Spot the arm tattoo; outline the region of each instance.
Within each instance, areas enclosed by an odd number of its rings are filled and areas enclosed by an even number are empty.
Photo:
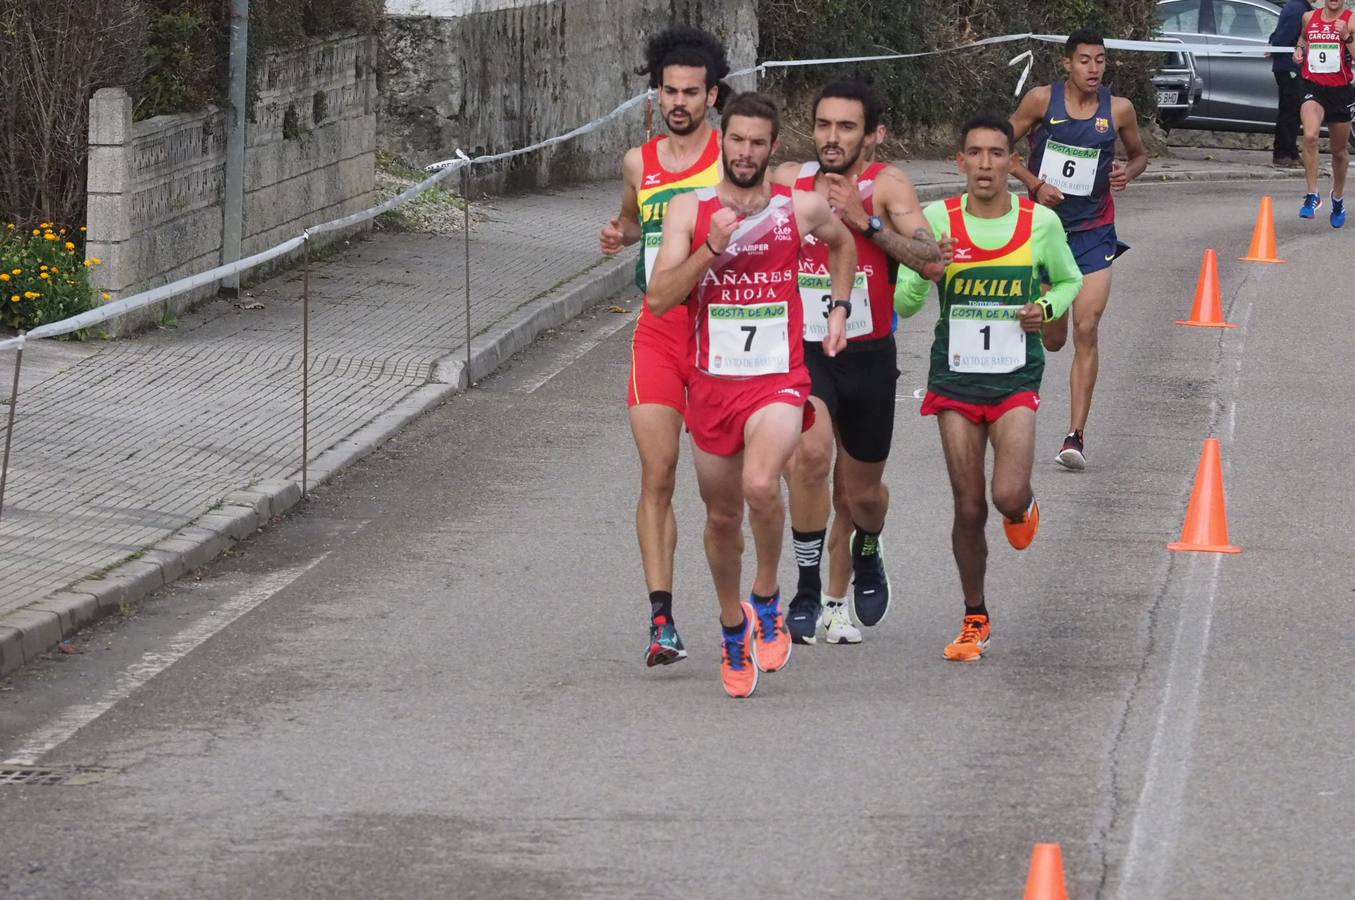
[[[938,244],[930,228],[918,228],[910,239],[886,227],[875,235],[872,240],[879,246],[894,260],[920,273],[925,264],[941,261],[942,255]]]

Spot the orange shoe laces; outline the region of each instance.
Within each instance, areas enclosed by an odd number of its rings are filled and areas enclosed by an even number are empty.
[[[964,616],[962,630],[954,643],[978,643],[982,638],[982,630],[987,624],[987,618],[983,616]]]

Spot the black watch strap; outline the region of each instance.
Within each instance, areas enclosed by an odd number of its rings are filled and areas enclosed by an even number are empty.
[[[840,307],[845,309],[848,318],[850,318],[852,310],[852,302],[849,300],[834,300],[830,303],[829,310],[830,315],[835,310]]]
[[[862,232],[863,236],[868,239],[872,238],[883,229],[883,221],[877,216],[869,216],[867,228]]]

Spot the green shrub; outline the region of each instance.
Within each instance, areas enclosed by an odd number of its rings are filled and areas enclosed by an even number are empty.
[[[89,282],[89,269],[102,263],[98,258],[85,259],[76,240],[82,236],[56,224],[45,222],[28,232],[9,223],[0,232],[0,326],[26,330],[73,316],[97,307],[98,303]]]

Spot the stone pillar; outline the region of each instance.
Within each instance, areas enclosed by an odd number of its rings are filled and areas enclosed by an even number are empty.
[[[110,293],[115,301],[135,280],[130,241],[132,234],[132,171],[131,148],[133,133],[133,101],[125,90],[119,87],[99,89],[94,95],[89,104],[89,153],[88,164],[86,258],[99,257],[103,265],[91,269],[91,283],[96,291]]]

